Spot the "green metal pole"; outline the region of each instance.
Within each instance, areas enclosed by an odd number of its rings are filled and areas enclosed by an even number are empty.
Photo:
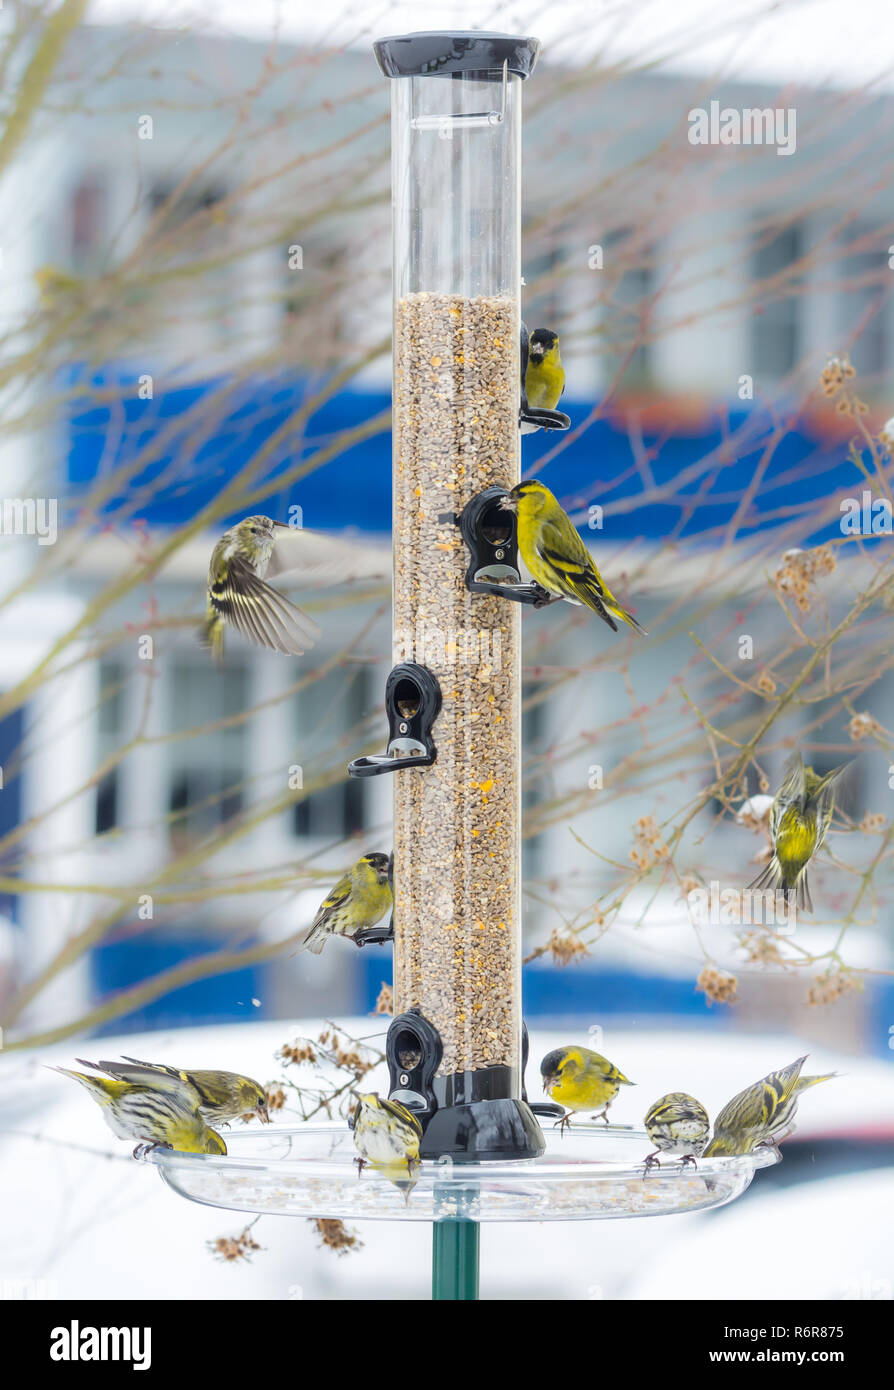
[[[479,1226],[477,1222],[466,1220],[446,1220],[433,1222],[432,1301],[474,1301],[479,1299]]]

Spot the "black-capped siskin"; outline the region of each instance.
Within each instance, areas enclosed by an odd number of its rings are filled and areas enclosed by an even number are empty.
[[[563,393],[565,385],[565,373],[561,358],[558,334],[550,330],[538,327],[530,336],[528,350],[528,360],[525,375],[525,394],[528,406],[538,409],[555,410]],[[522,433],[530,432],[538,428],[535,424],[522,424]]]
[[[679,1155],[685,1163],[694,1162],[703,1151],[708,1139],[710,1124],[708,1113],[698,1100],[686,1093],[675,1092],[664,1095],[651,1106],[645,1117],[644,1126],[650,1142],[655,1145],[655,1152],[645,1159],[646,1168],[660,1165],[659,1154]]]
[[[227,1071],[195,1069],[179,1069],[163,1064],[156,1064],[125,1057],[124,1060],[136,1066],[176,1078],[193,1087],[198,1094],[200,1111],[207,1122],[218,1124],[225,1123],[255,1114],[265,1123],[270,1123],[266,1090],[256,1081],[243,1075]]]
[[[774,850],[772,858],[750,886],[752,890],[776,891],[783,890],[789,903],[794,901],[799,909],[814,912],[807,877],[807,866],[824,842],[834,810],[836,785],[849,764],[843,764],[820,778],[804,761],[798,752],[788,762],[783,783],[770,808],[769,823]]]
[[[323,901],[305,938],[295,954],[308,950],[317,955],[321,952],[329,936],[338,935],[362,944],[357,938],[376,925],[393,906],[390,866],[390,856],[374,852],[363,855],[336,884]]]
[[[220,1135],[206,1124],[200,1106],[198,1093],[190,1083],[152,1068],[136,1065],[102,1061],[96,1064],[78,1058],[79,1064],[106,1075],[87,1074],[59,1067],[53,1069],[76,1080],[86,1089],[101,1108],[107,1125],[118,1138],[139,1141],[133,1155],[151,1148],[165,1147],[189,1153],[227,1154],[226,1146]]]
[[[553,494],[538,480],[528,480],[517,485],[500,503],[503,509],[516,512],[518,546],[525,564],[534,580],[551,595],[588,608],[595,613],[614,631],[618,631],[617,618],[641,635],[647,635],[637,620],[622,607],[604,582],[585,544],[574,525]]]
[[[776,1149],[779,1143],[793,1131],[799,1096],[806,1089],[835,1077],[838,1073],[801,1077],[801,1070],[807,1058],[806,1054],[786,1067],[771,1073],[738,1094],[724,1106],[716,1118],[712,1138],[704,1152],[705,1157],[749,1154],[755,1147],[764,1146]]]
[[[550,1052],[541,1061],[541,1073],[544,1091],[551,1099],[565,1107],[569,1112],[598,1111],[594,1118],[601,1118],[608,1124],[607,1110],[623,1085],[635,1085],[616,1066],[603,1056],[586,1048],[570,1045]],[[562,1128],[571,1120],[567,1114],[561,1122]]]

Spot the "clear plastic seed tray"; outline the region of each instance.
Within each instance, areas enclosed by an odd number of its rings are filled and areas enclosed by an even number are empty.
[[[156,1166],[167,1184],[182,1196],[207,1205],[246,1212],[361,1220],[435,1221],[465,1219],[477,1222],[583,1220],[662,1215],[720,1207],[743,1193],[757,1171],[778,1161],[778,1154],[766,1149],[734,1158],[699,1159],[695,1168],[672,1157],[662,1158],[661,1167],[644,1170],[644,1160],[652,1148],[644,1132],[579,1122],[563,1133],[547,1131],[545,1153],[536,1159],[480,1163],[426,1162],[418,1169],[409,1195],[369,1166],[358,1175],[352,1134],[342,1123],[308,1124],[295,1128],[248,1129],[227,1134],[227,1157],[154,1150],[143,1160]]]

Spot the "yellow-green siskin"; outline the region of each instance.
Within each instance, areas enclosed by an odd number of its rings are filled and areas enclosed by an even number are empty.
[[[392,1181],[404,1193],[406,1202],[416,1181],[416,1171],[420,1165],[419,1151],[422,1134],[422,1127],[417,1117],[399,1102],[385,1099],[374,1093],[355,1093],[356,1104],[353,1114],[353,1136],[358,1155],[356,1161],[359,1174],[368,1165]]]
[[[570,1112],[599,1111],[593,1118],[601,1118],[608,1124],[607,1111],[622,1085],[635,1085],[617,1067],[600,1054],[585,1048],[572,1045],[552,1051],[544,1057],[541,1063],[541,1073],[544,1092]],[[562,1128],[571,1120],[567,1114],[560,1123]]]
[[[747,1154],[760,1145],[775,1148],[792,1131],[799,1096],[805,1089],[835,1077],[837,1073],[804,1077],[800,1076],[807,1054],[783,1069],[772,1072],[758,1082],[742,1091],[726,1104],[715,1119],[713,1137],[704,1152],[705,1157]]]
[[[534,580],[553,596],[590,609],[603,619],[614,631],[618,631],[616,617],[641,635],[647,635],[636,619],[622,608],[602,579],[584,542],[570,519],[551,492],[538,480],[528,480],[516,486],[501,502],[501,508],[516,512],[518,545],[523,559]]]
[[[162,1064],[149,1063],[125,1056],[124,1060],[136,1066],[175,1078],[194,1088],[199,1098],[199,1108],[206,1121],[216,1124],[227,1123],[238,1118],[256,1114],[265,1123],[270,1123],[266,1089],[252,1079],[236,1073],[216,1070],[182,1070]]]
[[[223,659],[225,626],[230,624],[251,642],[284,653],[300,655],[320,636],[320,629],[312,619],[266,582],[266,577],[295,567],[295,545],[300,543],[301,531],[261,515],[244,519],[227,531],[213,549],[208,576],[206,617],[202,636],[218,662]]]
[[[650,1142],[655,1145],[655,1152],[645,1159],[646,1168],[660,1166],[659,1153],[682,1156],[684,1164],[693,1163],[702,1152],[707,1142],[710,1129],[710,1120],[707,1112],[700,1102],[686,1093],[675,1092],[664,1095],[651,1106],[645,1117],[644,1126]]]
[[[226,1146],[220,1135],[206,1124],[199,1106],[199,1097],[194,1087],[178,1078],[144,1067],[106,1062],[94,1063],[76,1058],[81,1065],[106,1074],[95,1076],[59,1067],[51,1068],[76,1080],[85,1087],[100,1106],[109,1127],[118,1138],[139,1141],[133,1155],[158,1146],[190,1153],[227,1154]]]
[[[305,938],[295,954],[307,949],[316,954],[320,954],[329,935],[339,935],[354,940],[362,933],[376,925],[393,906],[389,856],[379,853],[370,853],[361,857],[337,883],[323,901]]]
[[[525,393],[528,405],[540,409],[555,410],[565,386],[565,371],[561,360],[558,335],[550,330],[540,328],[530,335],[528,361],[525,376]]]
[[[844,764],[820,778],[811,767],[805,766],[798,752],[788,762],[783,783],[770,809],[769,823],[774,852],[768,864],[751,884],[749,888],[769,891],[784,890],[789,903],[795,901],[798,908],[814,912],[807,879],[807,865],[823,844],[833,814],[835,801],[835,784],[849,764]]]

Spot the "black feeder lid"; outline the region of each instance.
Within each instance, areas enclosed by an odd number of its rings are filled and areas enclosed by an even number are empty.
[[[523,80],[531,74],[541,48],[540,41],[534,38],[479,31],[425,31],[384,38],[375,42],[373,48],[381,70],[389,78],[428,76],[470,76],[483,73],[501,73],[506,63],[508,72],[516,74]]]

